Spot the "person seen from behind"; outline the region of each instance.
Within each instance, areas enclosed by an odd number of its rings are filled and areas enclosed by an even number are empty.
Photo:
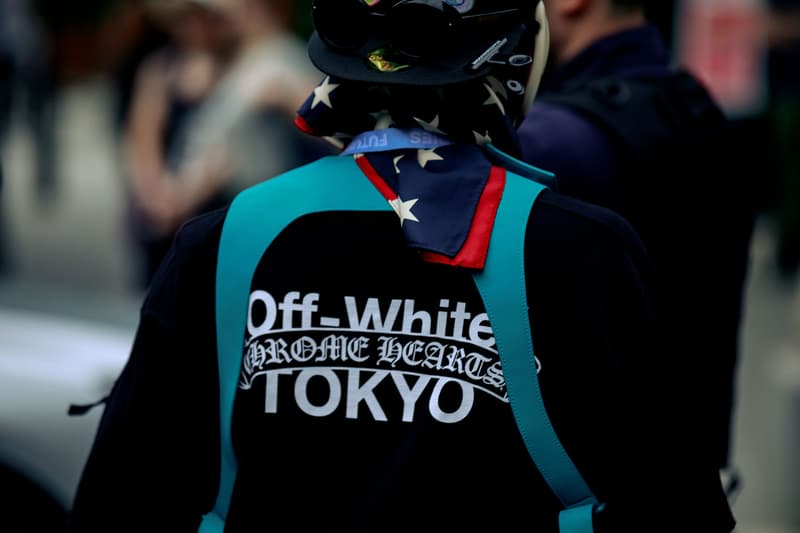
[[[675,396],[676,407],[687,415],[683,422],[697,449],[697,458],[720,468],[726,480],[735,470],[730,452],[741,317],[756,204],[746,177],[736,159],[749,151],[732,131],[730,122],[702,84],[685,70],[673,65],[661,33],[645,17],[646,0],[545,0],[551,38],[549,61],[538,97],[519,129],[523,159],[555,173],[558,192],[616,210],[634,226],[653,260],[661,292],[665,296],[666,355],[674,369],[674,384],[682,392]]]
[[[535,95],[548,45],[543,4],[529,0],[450,2],[430,0],[314,0],[309,56],[325,76],[300,107],[295,123],[305,132],[343,147],[341,151],[243,190],[230,205],[195,218],[182,227],[145,300],[130,358],[109,396],[72,508],[70,532],[166,530],[173,532],[308,531],[387,532],[423,529],[560,532],[681,531],[730,532],[735,524],[714,468],[686,461],[691,449],[672,404],[672,363],[660,357],[659,303],[652,297],[650,264],[635,232],[618,213],[553,192],[546,184],[550,174],[521,161],[516,128]]]

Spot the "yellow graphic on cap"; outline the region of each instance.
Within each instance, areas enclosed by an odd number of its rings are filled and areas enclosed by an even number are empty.
[[[371,65],[377,70],[381,72],[396,72],[410,67],[410,65],[398,63],[386,59],[387,49],[381,48],[373,51],[368,54],[367,58]]]

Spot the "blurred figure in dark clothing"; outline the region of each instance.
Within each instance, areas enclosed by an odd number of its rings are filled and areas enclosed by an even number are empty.
[[[771,7],[768,23],[770,105],[768,116],[770,130],[769,145],[772,150],[772,170],[775,176],[774,211],[777,233],[777,264],[780,274],[788,278],[794,277],[800,266],[800,156],[798,150],[800,146],[800,0],[770,0]]]
[[[741,151],[735,148],[729,121],[701,84],[687,73],[673,68],[662,33],[645,19],[644,0],[580,0],[572,2],[546,1],[551,33],[550,59],[539,97],[519,129],[525,160],[555,173],[560,192],[617,210],[638,230],[659,271],[670,338],[664,340],[665,360],[675,374],[676,410],[689,414],[685,422],[697,445],[698,455],[722,469],[729,466],[729,450],[741,313],[754,211],[735,158]]]
[[[4,274],[8,267],[8,255],[5,231],[4,208],[3,210],[4,197],[3,193],[4,189],[4,182],[2,158],[2,154],[0,154],[0,275]],[[5,84],[0,78],[0,90]]]
[[[2,149],[10,122],[12,94],[11,87],[11,80],[13,69],[11,54],[0,44],[0,275],[7,269],[7,262],[6,239],[4,230],[3,207],[4,202],[3,187]]]
[[[13,62],[10,51],[6,50],[0,43],[0,145],[5,138],[10,121],[11,115],[12,92],[11,81],[13,73]]]
[[[169,44],[169,32],[159,23],[155,19],[145,0],[136,0],[130,7],[137,20],[137,36],[132,46],[111,72],[116,94],[116,125],[122,132],[131,106],[137,72],[143,61],[157,50]]]
[[[184,166],[192,118],[220,80],[227,65],[230,36],[221,13],[219,0],[159,0],[148,4],[170,35],[170,42],[149,55],[139,66],[132,96],[131,108],[126,121],[123,141],[131,199],[131,215],[132,231],[143,261],[140,282],[147,286],[170,246],[174,235],[180,225],[195,214],[225,204],[218,187],[226,172],[226,163],[220,155],[205,167],[203,180],[187,175]],[[218,154],[208,154],[210,159]]]
[[[54,197],[56,185],[56,134],[54,126],[56,81],[54,75],[50,45],[43,21],[33,2],[29,0],[0,0],[0,50],[4,50],[8,61],[8,83],[5,89],[6,97],[6,113],[1,119],[0,132],[9,125],[13,109],[20,109],[33,135],[35,152],[34,167],[35,190],[39,199],[46,203]]]

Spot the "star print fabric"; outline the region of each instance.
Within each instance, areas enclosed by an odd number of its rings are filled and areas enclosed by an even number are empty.
[[[308,134],[335,139],[346,147],[358,134],[390,128],[423,130],[453,143],[426,149],[397,147],[355,155],[359,166],[392,206],[397,214],[408,245],[418,250],[425,260],[469,268],[483,268],[490,235],[503,187],[505,173],[493,166],[481,146],[489,143],[512,155],[519,155],[519,148],[510,109],[519,108],[518,102],[511,101],[500,82],[492,78],[445,88],[373,86],[325,77],[299,110],[296,125]]]
[[[446,137],[458,144],[484,144],[489,143],[517,158],[521,154],[515,127],[522,117],[521,108],[522,96],[511,94],[499,79],[490,77],[472,82],[443,87],[379,86],[326,77],[310,95],[298,111],[297,126],[308,134],[337,139],[345,144],[359,133],[391,126],[401,128],[419,127]]]

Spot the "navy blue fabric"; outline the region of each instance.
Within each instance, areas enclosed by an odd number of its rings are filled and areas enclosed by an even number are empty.
[[[542,91],[519,130],[525,161],[556,173],[559,192],[618,211],[631,223],[644,242],[662,283],[664,324],[673,333],[665,341],[666,358],[678,354],[690,361],[694,371],[680,376],[681,397],[675,407],[684,416],[686,432],[697,440],[697,457],[709,457],[718,468],[728,466],[738,341],[754,214],[752,183],[757,177],[745,173],[748,150],[742,149],[730,121],[700,82],[684,70],[674,68],[658,31],[651,26],[623,32],[600,40],[567,63],[549,71]]]
[[[560,90],[567,83],[571,83],[578,79],[593,78],[615,74],[623,75],[668,73],[670,61],[669,52],[657,28],[651,25],[630,29],[606,37],[595,42],[566,63],[557,67],[548,66],[541,84],[539,94],[545,96],[548,92]]]
[[[544,101],[535,101],[518,130],[523,160],[560,175],[572,177],[569,183],[559,182],[559,191],[589,199],[607,207],[616,208],[620,192],[617,178],[621,170],[614,147],[603,129],[570,110]],[[568,62],[557,67],[549,65],[543,78],[539,93],[542,100],[550,93],[557,92],[576,80],[613,75],[667,74],[669,70],[669,53],[658,31],[653,25],[621,32],[597,41]]]
[[[535,103],[519,130],[522,146],[522,159],[557,174],[558,192],[573,193],[579,191],[603,205],[615,207],[619,196],[615,178],[620,170],[612,142],[598,126],[584,119],[572,111],[563,107],[547,103]],[[559,181],[558,176],[570,176],[575,177],[568,182]]]
[[[488,180],[491,164],[481,149],[474,145],[453,145],[440,148],[435,151],[442,159],[428,162],[424,169],[417,163],[417,150],[408,150],[401,154],[403,158],[396,161],[397,153],[382,153],[368,154],[367,159],[395,193],[403,200],[417,200],[413,207],[413,212],[418,221],[406,221],[401,225],[409,246],[440,253],[452,258],[462,248],[472,224],[473,216],[483,190]]]

